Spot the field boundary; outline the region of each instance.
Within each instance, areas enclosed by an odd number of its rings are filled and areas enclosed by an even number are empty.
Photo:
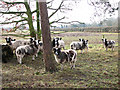
[[[65,31],[66,32],[71,31],[75,31],[88,32],[110,32],[119,33],[120,31],[117,26],[112,27],[114,26],[107,26],[105,27],[83,27],[69,28],[59,28],[51,29],[51,31]]]

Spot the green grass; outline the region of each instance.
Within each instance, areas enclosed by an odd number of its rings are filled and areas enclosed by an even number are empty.
[[[52,34],[57,34],[64,33],[66,31],[51,31]]]
[[[88,52],[83,52],[83,54],[81,54],[81,51],[77,51],[78,55],[77,56],[76,68],[72,70],[70,68],[70,64],[68,63],[64,64],[64,68],[62,72],[60,69],[60,65],[58,64],[57,63],[58,72],[52,74],[48,72],[46,74],[44,68],[44,63],[42,60],[42,55],[38,55],[40,56],[34,61],[33,62],[30,55],[30,57],[26,57],[23,59],[23,63],[25,63],[21,65],[17,63],[16,57],[14,57],[11,61],[6,64],[2,63],[2,67],[3,79],[2,77],[3,88],[119,88],[118,83],[118,43],[117,43],[114,51],[112,53],[111,49],[108,49],[107,53],[100,42],[100,44],[98,43],[101,39],[101,37],[102,35],[98,36],[73,36],[68,36],[70,37],[64,36],[63,39],[64,40],[66,45],[66,49],[69,49],[69,45],[71,42],[72,41],[78,41],[79,38],[82,38],[89,39],[89,47],[90,47]],[[117,34],[116,36],[107,34],[106,38],[107,37],[111,39],[116,40],[118,39]],[[93,42],[97,39],[99,41],[95,42]]]

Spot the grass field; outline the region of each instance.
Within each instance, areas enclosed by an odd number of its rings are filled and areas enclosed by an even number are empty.
[[[33,62],[30,55],[30,57],[26,57],[23,59],[23,63],[25,63],[21,65],[17,63],[16,57],[15,57],[9,62],[5,64],[3,62],[2,67],[2,73],[3,79],[2,77],[3,88],[116,88],[118,89],[119,88],[118,83],[119,85],[118,76],[118,42],[118,34],[116,33],[100,33],[80,32],[66,32],[62,33],[56,32],[58,33],[52,34],[52,37],[56,37],[58,36],[62,37],[65,42],[66,48],[67,49],[69,48],[69,44],[73,41],[78,41],[79,38],[89,39],[89,47],[90,47],[88,52],[83,52],[85,53],[81,54],[81,51],[77,51],[78,53],[76,65],[76,68],[72,70],[70,68],[69,62],[68,64],[64,64],[64,69],[62,72],[60,69],[60,65],[57,65],[57,67],[59,70],[59,71],[52,74],[50,73],[45,73],[44,70],[44,64],[42,60],[42,55],[38,55],[40,56],[34,61]],[[113,52],[109,49],[107,53],[103,47],[101,40],[103,34],[104,34],[106,38],[115,40],[116,42],[115,50]]]

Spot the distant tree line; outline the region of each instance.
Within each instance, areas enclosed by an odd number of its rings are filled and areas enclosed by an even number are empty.
[[[54,27],[57,28],[71,28],[84,27],[99,27],[112,26],[118,26],[118,18],[108,18],[110,19],[106,19],[100,22],[101,23],[94,22],[90,24],[84,23],[74,23],[67,25],[62,25],[59,27]]]

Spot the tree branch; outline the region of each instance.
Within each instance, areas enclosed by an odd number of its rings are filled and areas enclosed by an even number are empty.
[[[1,23],[0,24],[7,24],[20,22],[25,21],[27,20],[25,19],[22,20],[9,22],[5,22]]]
[[[55,0],[52,0],[48,2],[46,3],[48,4],[54,1]]]
[[[27,13],[25,12],[0,12],[0,13],[5,14],[16,14]]]
[[[22,16],[20,14],[9,18],[6,20],[4,21],[6,21],[10,20],[19,16]]]
[[[62,18],[61,18],[55,21],[51,22],[50,21],[50,25],[54,23],[56,23],[66,18],[64,17]]]
[[[35,11],[32,11],[32,14],[36,12],[37,12],[37,10],[33,10]]]
[[[50,18],[57,12],[59,12],[57,11],[61,8],[64,1],[62,1],[58,8],[57,8],[55,12],[54,12],[48,17]]]
[[[26,2],[9,2],[2,0],[0,0],[6,3],[7,4],[24,4]]]

